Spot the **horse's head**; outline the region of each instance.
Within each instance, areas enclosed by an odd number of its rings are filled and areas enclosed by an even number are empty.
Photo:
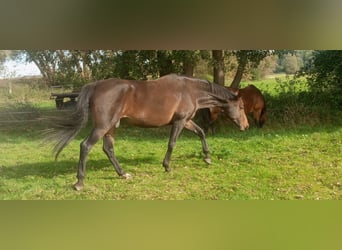
[[[228,105],[223,108],[227,116],[239,127],[241,131],[248,129],[249,125],[248,120],[244,111],[244,104],[242,98],[237,95],[234,92],[235,96],[229,99]]]

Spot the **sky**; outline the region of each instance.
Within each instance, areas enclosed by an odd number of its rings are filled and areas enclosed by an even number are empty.
[[[40,75],[39,69],[37,67],[34,63],[22,63],[10,60],[11,61],[6,61],[4,64],[5,70],[2,72],[0,72],[0,78],[23,77],[24,76],[33,76]]]

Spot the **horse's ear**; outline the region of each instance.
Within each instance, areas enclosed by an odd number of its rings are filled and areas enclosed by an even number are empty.
[[[232,93],[237,96],[239,95],[239,89],[235,88],[231,90]]]
[[[226,87],[233,95],[238,96],[239,92],[239,89],[237,88],[230,87]]]

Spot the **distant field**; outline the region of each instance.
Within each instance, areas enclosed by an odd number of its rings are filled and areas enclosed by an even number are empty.
[[[233,125],[222,123],[218,126],[218,133],[207,137],[212,156],[212,165],[208,166],[204,163],[199,139],[187,131],[183,132],[177,143],[171,161],[172,173],[165,173],[161,164],[166,150],[169,133],[169,127],[157,129],[145,129],[133,127],[124,124],[116,131],[116,154],[123,168],[134,177],[130,180],[119,179],[102,150],[102,142],[97,144],[89,156],[85,189],[80,192],[73,191],[72,186],[76,180],[76,175],[79,150],[79,144],[90,128],[85,129],[60,155],[59,160],[55,162],[49,147],[42,144],[41,130],[46,128],[45,122],[31,123],[20,122],[13,124],[2,124],[0,128],[0,200],[31,199],[51,199],[55,200],[72,199],[127,199],[150,200],[154,199],[173,200],[195,199],[204,200],[218,199],[223,200],[294,200],[298,199],[321,200],[342,199],[342,193],[342,116],[335,116],[340,111],[316,111],[304,105],[293,104],[297,109],[292,113],[288,110],[271,110],[277,105],[282,105],[273,90],[268,93],[271,108],[268,121],[263,129],[252,128],[245,132],[239,132]],[[34,110],[55,111],[54,101],[49,100],[49,90],[40,88],[32,89],[26,87],[18,88],[15,95],[9,95],[0,85],[0,112],[6,111],[9,106],[13,110]],[[253,83],[259,87],[269,85],[278,86],[273,78]],[[304,112],[298,115],[299,110]]]
[[[252,84],[259,88],[263,93],[267,93],[273,96],[276,96],[280,94],[284,90],[281,88],[287,88],[287,91],[290,86],[296,89],[294,90],[297,91],[308,91],[308,87],[306,82],[303,77],[299,79],[294,81],[292,76],[287,76],[284,74],[277,74],[269,76],[265,79],[260,80],[256,81],[245,81],[241,82],[241,87],[244,87],[250,85],[248,84]],[[290,82],[290,84],[284,84],[285,81],[286,83]],[[291,85],[291,80],[294,84]]]
[[[22,79],[23,80],[18,79],[14,80],[0,80],[0,109],[13,109],[29,107],[43,108],[46,107],[54,107],[54,102],[49,99],[50,95],[50,91],[49,88],[41,85],[38,80]]]

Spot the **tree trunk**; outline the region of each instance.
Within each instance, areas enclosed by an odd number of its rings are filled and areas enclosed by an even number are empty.
[[[239,88],[240,83],[242,79],[243,75],[244,72],[248,61],[247,58],[247,52],[242,50],[238,58],[238,67],[234,78],[230,86],[231,87],[235,88]]]
[[[194,72],[194,67],[192,63],[188,62],[184,62],[183,65],[183,74],[186,76],[192,77]]]
[[[225,83],[225,79],[224,64],[224,60],[223,51],[221,50],[212,50],[212,54],[214,62],[213,72],[214,78],[213,82],[221,85],[224,85]]]
[[[172,61],[169,57],[167,53],[167,51],[162,50],[158,50],[157,53],[157,57],[159,68],[159,75],[160,77],[171,73],[173,72],[173,66]]]
[[[54,75],[53,71],[44,58],[42,58],[36,57],[38,58],[34,58],[31,60],[35,63],[43,77],[49,86],[54,85],[55,83],[54,79]]]

